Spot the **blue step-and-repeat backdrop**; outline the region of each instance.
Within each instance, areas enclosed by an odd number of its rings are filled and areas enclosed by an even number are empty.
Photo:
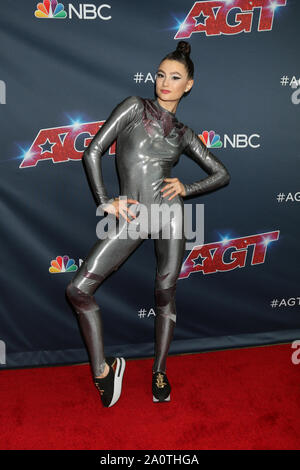
[[[177,47],[178,41],[185,40],[191,44],[191,57],[195,66],[195,82],[191,94],[182,99],[176,111],[177,119],[195,130],[201,139],[224,164],[231,175],[230,184],[216,191],[190,198],[184,202],[191,206],[195,233],[187,243],[176,295],[177,322],[169,354],[185,353],[287,342],[300,339],[300,307],[299,262],[300,153],[299,112],[300,107],[299,28],[300,2],[295,0],[169,1],[140,2],[136,0],[49,1],[5,0],[0,5],[0,85],[1,151],[0,207],[1,225],[0,366],[4,368],[87,362],[88,356],[76,317],[64,293],[67,285],[97,239],[96,228],[99,218],[81,158],[92,138],[117,104],[131,94],[154,99],[156,70],[162,58]],[[95,295],[103,316],[105,349],[106,355],[117,354],[129,358],[154,356],[154,285],[156,262],[153,239],[149,238],[100,286]],[[110,197],[119,196],[119,183],[115,166],[115,145],[114,141],[101,159],[106,188]],[[171,174],[186,184],[207,176],[191,158],[183,154]]]

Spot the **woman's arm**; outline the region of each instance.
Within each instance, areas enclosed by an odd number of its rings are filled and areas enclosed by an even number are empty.
[[[217,189],[228,184],[230,180],[230,175],[221,161],[211,152],[208,149],[203,143],[196,133],[189,127],[185,135],[188,141],[186,146],[183,151],[183,153],[189,156],[197,163],[201,166],[203,170],[209,174],[210,176],[190,184],[183,184],[185,191],[185,196],[193,196]]]
[[[138,97],[134,96],[129,96],[115,107],[106,121],[95,135],[90,144],[83,154],[82,160],[85,166],[88,177],[91,184],[94,196],[98,205],[109,202],[109,198],[104,184],[101,165],[101,158],[110,145],[114,142],[118,135],[134,118],[137,112],[137,109],[140,104]]]

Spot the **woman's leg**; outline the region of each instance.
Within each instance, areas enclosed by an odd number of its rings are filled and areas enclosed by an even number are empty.
[[[128,234],[127,238],[120,238],[121,234],[127,229],[123,219],[121,225],[118,220],[116,234],[113,238],[107,238],[97,241],[69,284],[66,289],[66,293],[77,315],[81,331],[83,335],[88,351],[90,358],[93,376],[98,377],[103,374],[106,366],[103,341],[102,318],[101,311],[95,300],[93,295],[99,286],[108,275],[119,268],[120,264],[124,262],[133,251],[142,243],[143,239],[139,238],[135,240],[131,238]]]
[[[153,372],[166,372],[166,361],[176,322],[176,307],[175,303],[176,285],[181,269],[185,249],[184,222],[182,215],[182,219],[172,220],[170,230],[170,239],[160,237],[155,240],[155,247],[157,263],[155,286],[155,301],[156,305],[155,330],[155,360],[153,366]],[[181,233],[181,238],[174,238],[175,233]],[[182,213],[183,215],[183,202],[182,204]]]

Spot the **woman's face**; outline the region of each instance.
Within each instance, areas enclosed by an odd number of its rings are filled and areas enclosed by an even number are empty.
[[[184,65],[180,62],[176,60],[163,60],[160,64],[157,70],[156,75],[156,93],[159,98],[163,100],[180,100],[183,94],[191,88],[194,82],[194,80],[188,78],[186,69]],[[163,90],[168,90],[170,93],[163,93],[162,89]]]

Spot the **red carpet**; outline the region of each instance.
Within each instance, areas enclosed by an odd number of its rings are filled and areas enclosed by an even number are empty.
[[[120,400],[112,408],[103,408],[98,393],[91,380],[89,365],[37,368],[0,371],[0,449],[87,449],[122,450],[126,449],[159,450],[244,449],[300,449],[300,366],[292,363],[291,356],[294,351],[290,344],[240,349],[176,356],[169,356],[167,364],[168,377],[172,387],[170,403],[153,403],[151,389],[151,369],[154,359],[127,360]]]

